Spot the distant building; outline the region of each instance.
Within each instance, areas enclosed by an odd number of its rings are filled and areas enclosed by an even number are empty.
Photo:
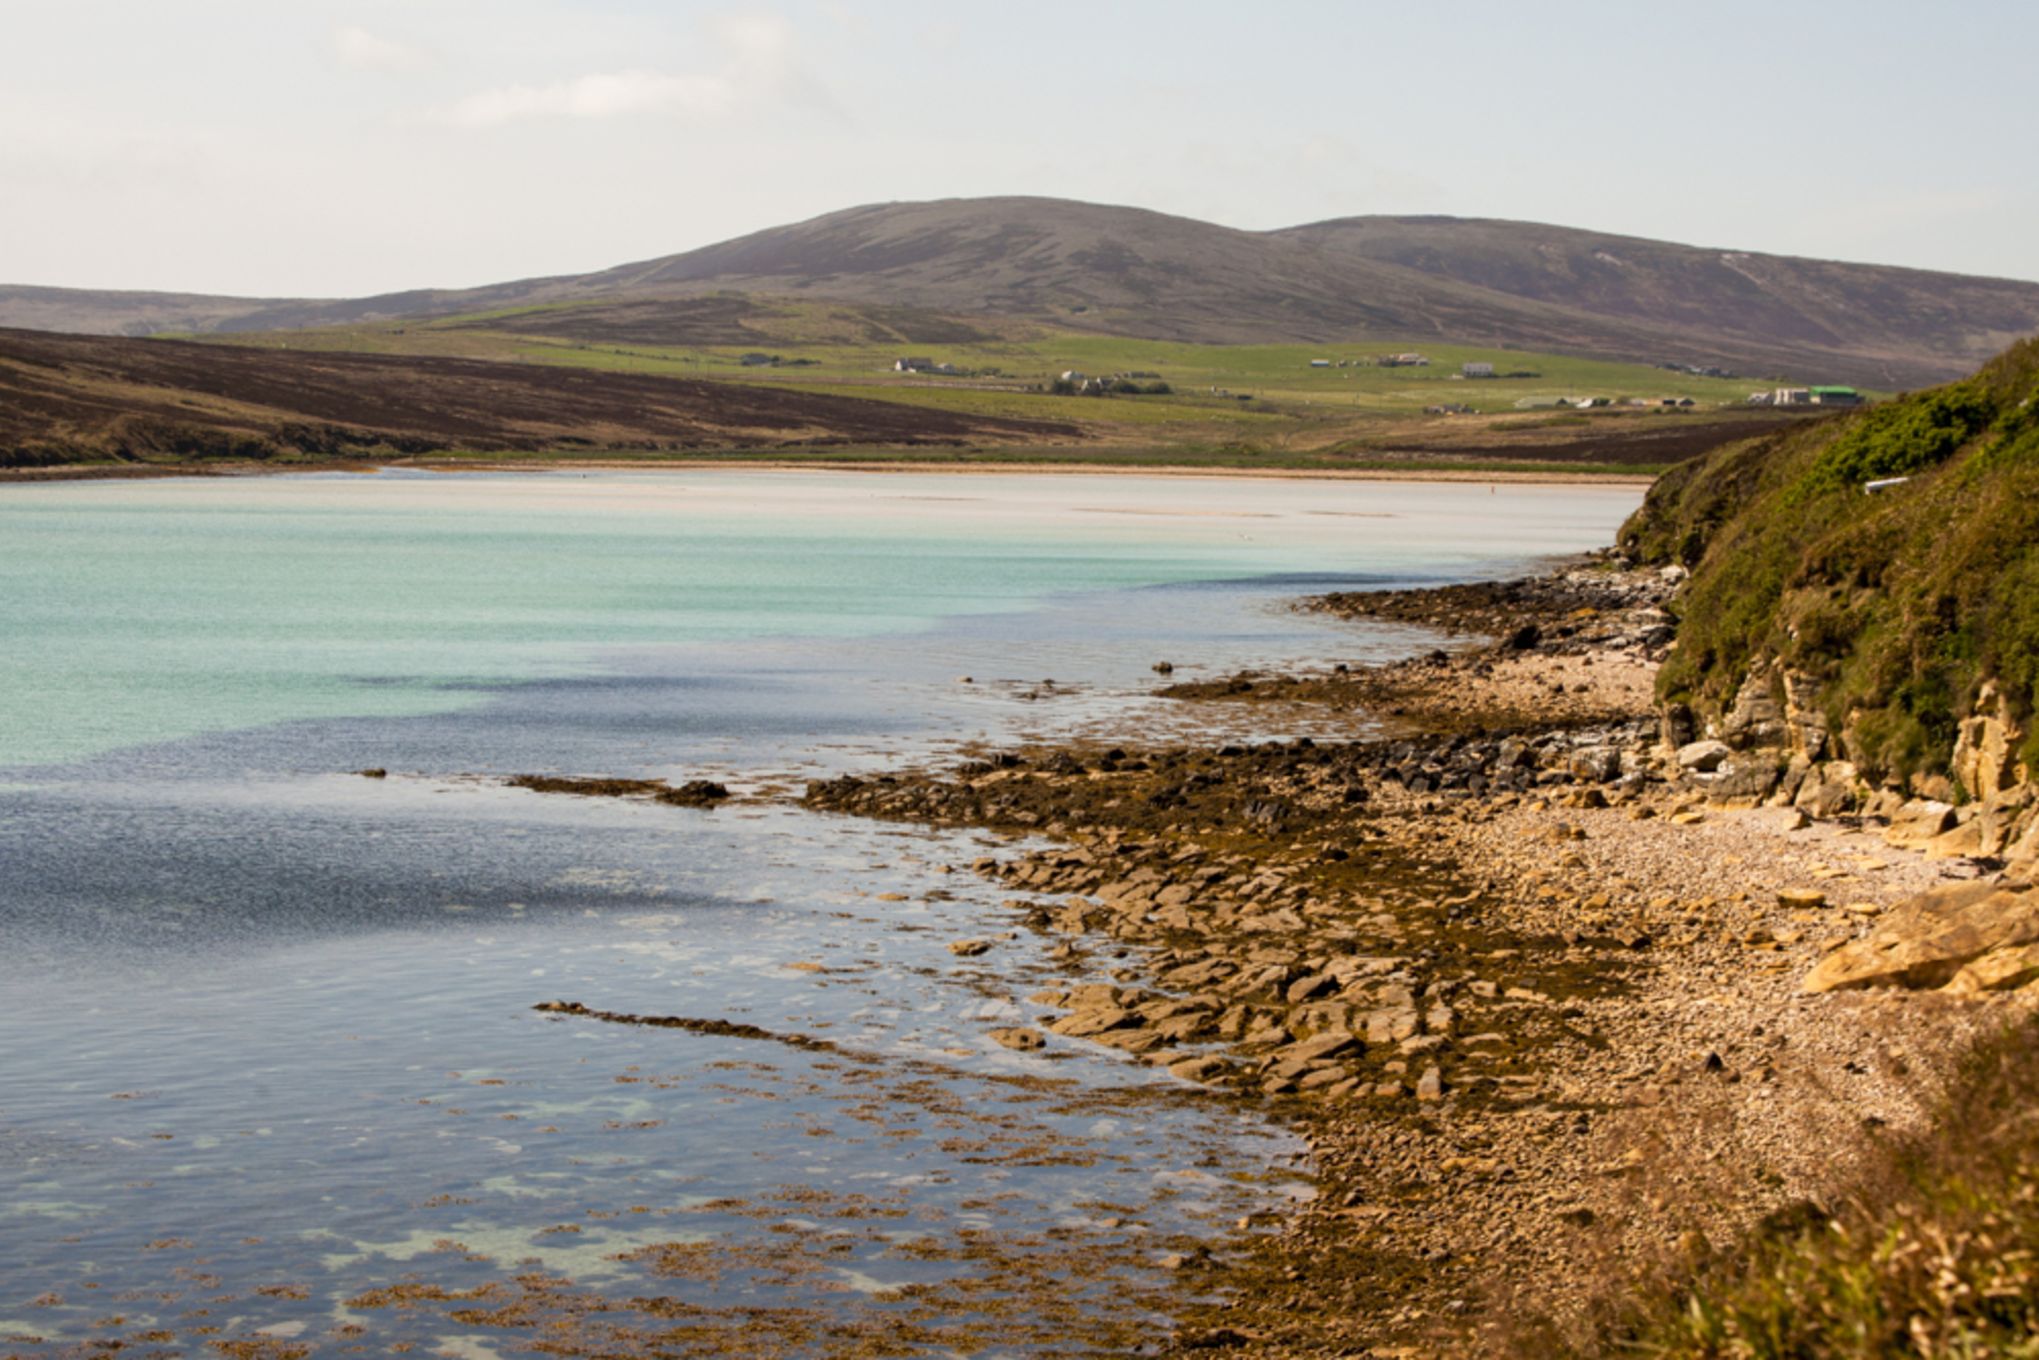
[[[1807,388],[1780,387],[1773,391],[1771,404],[1782,407],[1811,405],[1811,390]]]
[[[1309,361],[1309,366],[1313,368],[1328,368],[1332,366],[1332,361],[1328,359],[1313,359]]]
[[[1425,413],[1435,415],[1473,414],[1473,407],[1460,403],[1443,403],[1424,407]]]
[[[901,372],[924,372],[935,368],[935,361],[929,357],[902,357],[895,362],[894,370]]]
[[[1078,370],[1071,369],[1063,372],[1059,375],[1061,381],[1069,383],[1080,384],[1086,381],[1087,375]]]
[[[1430,362],[1426,356],[1416,352],[1402,352],[1402,353],[1378,355],[1374,360],[1375,366],[1388,367],[1413,366],[1427,366]]]
[[[1854,406],[1862,403],[1863,399],[1859,392],[1851,387],[1839,386],[1815,386],[1810,389],[1810,399],[1813,404],[1825,406]]]
[[[1467,378],[1491,378],[1495,376],[1494,366],[1491,362],[1471,361],[1462,365],[1462,375]]]

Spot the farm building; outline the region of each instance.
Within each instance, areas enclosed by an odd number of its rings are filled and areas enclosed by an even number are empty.
[[[1863,399],[1857,390],[1847,386],[1815,386],[1810,389],[1810,399],[1813,404],[1825,406],[1852,406],[1861,404]]]
[[[1475,361],[1469,361],[1462,365],[1462,375],[1467,378],[1491,378],[1495,376],[1494,366],[1491,362]]]
[[[935,361],[929,357],[912,356],[899,358],[895,363],[894,370],[900,372],[922,372],[932,370],[935,366]]]

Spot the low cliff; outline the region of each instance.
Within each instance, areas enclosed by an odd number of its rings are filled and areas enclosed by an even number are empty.
[[[2039,339],[2019,344],[1960,382],[1727,448],[1665,475],[1621,533],[1623,550],[1641,561],[1691,573],[1672,605],[1679,637],[1658,678],[1667,738],[1677,744],[1711,738],[1742,754],[1737,795],[1800,799],[1824,812],[1872,797],[1894,814],[1910,793],[1953,805],[1946,830],[1983,818],[1979,853],[1999,853],[2030,824],[2030,774],[2039,767],[2039,725],[2032,720],[2039,677]]]

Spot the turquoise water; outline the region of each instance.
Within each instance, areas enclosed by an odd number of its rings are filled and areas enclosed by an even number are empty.
[[[1191,479],[709,472],[581,475],[349,475],[59,485],[10,489],[0,499],[0,767],[64,761],[147,743],[299,719],[433,714],[472,704],[476,686],[589,673],[610,648],[791,636],[833,638],[918,632],[950,617],[1023,611],[1058,593],[1290,573],[1451,571],[1499,555],[1565,551],[1600,542],[1636,498],[1633,490]]]
[[[1606,542],[1636,491],[1117,477],[668,474],[321,477],[14,488],[0,493],[0,839],[0,1354],[60,1357],[102,1348],[486,1356],[624,1353],[609,1326],[663,1335],[684,1309],[708,1354],[771,1352],[759,1338],[820,1335],[791,1353],[953,1356],[1118,1355],[1177,1299],[1165,1258],[1300,1194],[1293,1133],[1110,1050],[1068,1041],[1019,1055],[988,1038],[994,1025],[1043,1023],[1042,986],[1108,977],[1115,955],[1074,963],[1015,922],[1006,885],[965,872],[986,838],[741,802],[714,811],[532,794],[498,778],[529,770],[777,782],[1097,721],[1167,740],[1152,661],[1172,657],[1179,677],[1286,659],[1366,664],[1432,644],[1427,633],[1295,613],[1285,602],[1323,588],[1515,571],[1537,556]],[[562,1021],[532,1009],[549,998],[827,1037],[830,1054],[738,1037]],[[536,1269],[562,1289],[533,1326],[447,1301],[391,1309],[366,1300],[400,1285],[514,1297]],[[630,1252],[706,1244],[716,1268],[677,1276]],[[950,953],[959,938],[1000,940],[982,960]],[[1073,1252],[1041,1290],[1038,1252]]]

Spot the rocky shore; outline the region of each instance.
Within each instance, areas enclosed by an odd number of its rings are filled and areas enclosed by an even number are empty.
[[[1016,1050],[1098,1044],[1291,1122],[1312,1141],[1319,1194],[1285,1223],[1251,1225],[1178,1266],[1193,1298],[1168,1349],[1271,1356],[1464,1354],[1537,1318],[1565,1319],[1588,1307],[1608,1260],[1695,1258],[1829,1189],[1849,1147],[1919,1126],[1969,1038],[1999,1025],[2039,966],[2039,931],[2016,872],[1946,835],[1978,817],[1953,813],[1927,838],[1907,830],[1918,809],[1856,788],[1838,800],[1805,795],[1843,776],[1682,731],[1651,705],[1651,677],[1675,634],[1665,606],[1682,573],[1638,572],[1604,560],[1528,581],[1314,600],[1311,609],[1426,624],[1447,635],[1438,651],[1383,669],[1233,677],[1167,689],[1184,704],[1300,704],[1353,718],[1353,741],[1080,745],[1002,751],[955,769],[850,777],[810,785],[804,802],[819,810],[1005,832],[1012,846],[971,866],[1009,886],[1015,920],[1054,939],[1068,982],[1022,999],[1032,1019],[993,1036]]]

